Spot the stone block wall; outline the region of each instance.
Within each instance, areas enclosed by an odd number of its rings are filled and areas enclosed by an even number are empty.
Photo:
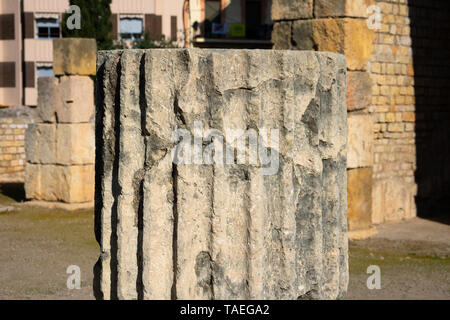
[[[37,118],[35,123],[29,125],[26,134],[26,164],[25,190],[27,199],[46,201],[70,203],[88,203],[94,200],[95,129],[94,124],[94,84],[88,73],[77,65],[84,60],[75,60],[76,64],[71,68],[73,62],[70,58],[70,53],[78,52],[94,51],[83,55],[95,57],[95,40],[83,39],[57,39],[55,43],[54,61],[56,65],[64,65],[66,68],[55,69],[56,77],[42,77],[38,79],[38,95]],[[72,70],[76,75],[66,74],[67,70]],[[63,46],[70,52],[59,50]],[[82,45],[87,42],[89,46]],[[90,63],[95,63],[95,58]]]
[[[377,224],[387,221],[393,221],[416,216],[415,196],[417,189],[414,174],[416,167],[416,135],[415,131],[416,111],[416,103],[413,54],[408,1],[404,0],[374,1],[381,10],[381,24],[375,31],[372,54],[370,60],[370,75],[372,80],[371,109],[374,115],[374,134],[373,211],[372,221]]]
[[[275,49],[311,50],[337,52],[346,56],[347,70],[347,87],[346,94],[348,117],[348,158],[347,167],[349,171],[348,194],[348,218],[349,230],[370,229],[372,216],[372,208],[373,128],[373,117],[370,111],[372,81],[370,75],[369,63],[372,51],[373,31],[366,25],[366,8],[373,2],[369,0],[308,0],[304,1],[286,0],[274,0],[272,7],[272,18],[275,22],[272,40]]]
[[[355,222],[361,228],[361,221],[353,220],[352,215],[368,222],[366,215],[353,215],[361,210],[363,202],[353,200],[357,197],[368,197],[369,191],[363,193],[360,188],[372,185],[372,196],[364,205],[365,211],[371,205],[370,221],[374,224],[410,218],[419,215],[424,217],[446,212],[450,209],[450,171],[447,164],[450,154],[450,114],[448,106],[450,99],[450,77],[449,40],[450,2],[435,0],[324,0],[308,1],[274,0],[272,12],[275,23],[272,38],[275,49],[309,49],[338,52],[346,55],[348,69],[347,107],[349,114],[349,170],[373,167],[372,182],[368,182],[369,176],[367,170],[349,175],[349,226],[352,230]],[[370,145],[372,150],[372,166],[366,160],[365,154]],[[352,188],[351,178],[355,181],[355,189]],[[373,131],[370,136],[370,125]],[[354,160],[363,161],[357,164]]]
[[[95,267],[94,291],[98,299],[334,299],[344,296],[348,284],[348,262],[346,169],[347,119],[345,95],[346,77],[345,59],[342,55],[315,52],[252,50],[157,49],[147,50],[101,51],[98,56],[96,104],[96,237],[101,247],[101,255]]]

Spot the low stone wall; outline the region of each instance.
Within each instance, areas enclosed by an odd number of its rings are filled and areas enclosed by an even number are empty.
[[[18,107],[0,108],[0,183],[23,183],[25,175],[24,173],[25,161],[25,132],[28,124],[34,121],[35,115],[35,110],[22,106]]]
[[[346,164],[347,116],[345,96],[346,78],[345,58],[339,54],[296,51],[161,49],[150,50],[103,51],[98,53],[96,105],[96,237],[101,246],[101,255],[95,267],[95,295],[100,299],[336,299],[346,292],[348,280]]]
[[[24,150],[24,139],[26,127],[27,126],[20,118],[0,118],[0,183],[7,182],[23,182],[24,176],[25,155]]]

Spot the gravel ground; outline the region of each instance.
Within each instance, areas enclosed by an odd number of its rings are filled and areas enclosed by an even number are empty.
[[[0,274],[0,299],[94,299],[92,292],[92,268],[99,254],[99,248],[93,234],[93,210],[83,210],[74,212],[25,206],[17,201],[23,197],[20,187],[0,186]],[[378,233],[367,240],[350,242],[350,282],[346,299],[450,299],[450,226],[439,223],[416,218],[408,221],[388,224],[378,227]],[[68,276],[66,270],[71,265],[80,266],[82,283],[80,290],[68,290],[66,283]],[[369,276],[366,272],[369,265],[378,265],[381,271],[381,289],[368,290],[366,283]]]

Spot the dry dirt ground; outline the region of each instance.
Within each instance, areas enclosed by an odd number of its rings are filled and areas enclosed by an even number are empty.
[[[0,299],[93,299],[92,290],[92,268],[98,256],[99,248],[93,236],[93,210],[70,212],[54,209],[47,209],[25,206],[19,202],[23,197],[23,188],[19,185],[0,186]],[[378,228],[378,233],[367,240],[350,242],[350,282],[346,299],[450,299],[450,225],[419,219],[384,225]],[[80,290],[68,290],[66,283],[68,276],[65,271],[71,265],[80,266],[82,282]],[[366,272],[369,265],[378,265],[381,271],[381,290],[368,290],[366,283],[369,276]]]

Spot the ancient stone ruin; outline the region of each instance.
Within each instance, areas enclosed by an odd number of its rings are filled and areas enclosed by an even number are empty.
[[[95,156],[94,103],[94,84],[90,76],[95,74],[96,44],[95,40],[85,39],[55,39],[54,44],[54,69],[55,77],[42,77],[38,79],[38,118],[36,123],[30,124],[26,132],[25,146],[26,156],[26,177],[25,182],[26,198],[33,200],[74,204],[88,204],[93,202],[94,196],[94,166]]]
[[[341,297],[346,291],[348,283],[346,156],[347,133],[346,82],[346,65],[344,55],[302,51],[158,49],[151,50],[102,51],[98,53],[96,104],[96,237],[101,246],[101,255],[95,267],[95,295],[100,299],[332,299]]]

